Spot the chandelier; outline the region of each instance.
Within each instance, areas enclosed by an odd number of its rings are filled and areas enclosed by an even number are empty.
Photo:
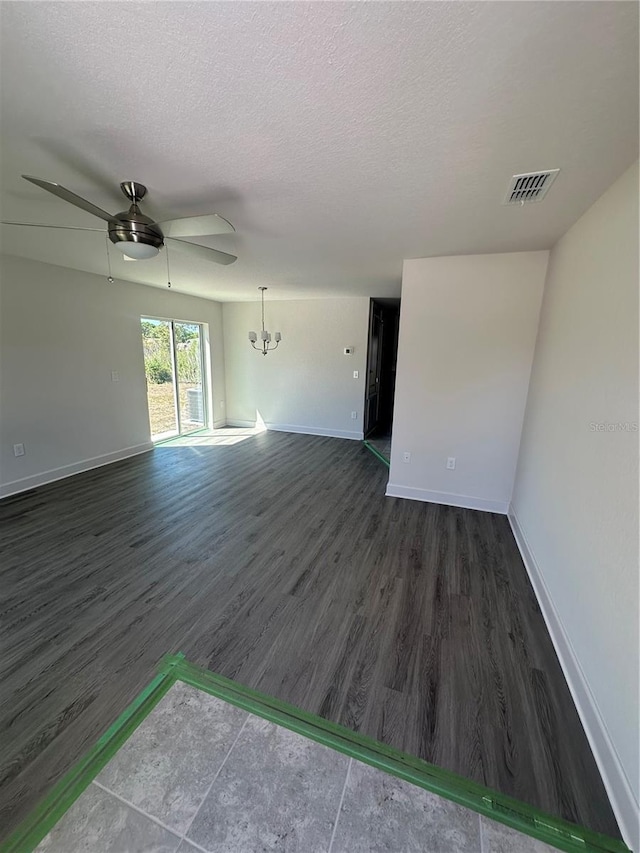
[[[264,313],[264,292],[269,288],[262,286],[258,288],[261,292],[262,314],[262,330],[260,334],[261,345],[256,346],[258,337],[255,331],[250,331],[248,336],[253,348],[265,355],[270,351],[275,350],[282,338],[280,332],[275,332],[275,345],[271,344],[272,338],[270,333],[265,330]]]

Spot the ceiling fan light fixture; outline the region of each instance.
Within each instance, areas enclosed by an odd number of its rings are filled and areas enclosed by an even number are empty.
[[[141,242],[118,241],[114,245],[126,256],[131,259],[140,260],[149,259],[156,256],[159,252],[159,248],[153,245]]]

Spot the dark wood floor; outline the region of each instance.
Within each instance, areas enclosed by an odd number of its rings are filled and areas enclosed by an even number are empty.
[[[230,446],[167,447],[0,502],[2,652],[0,825],[6,834],[89,747],[148,681],[160,656],[179,651],[212,670],[362,732],[589,828],[618,836],[616,823],[505,517],[384,497],[387,468],[358,442],[266,432]]]

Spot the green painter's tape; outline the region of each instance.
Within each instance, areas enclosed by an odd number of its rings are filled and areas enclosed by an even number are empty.
[[[80,795],[176,681],[173,671],[176,664],[182,660],[182,656],[175,656],[171,664],[167,665],[133,701],[101,737],[94,746],[54,787],[0,848],[3,853],[30,853]]]
[[[84,758],[62,779],[0,849],[5,853],[30,853],[177,680],[183,682],[370,765],[446,798],[568,853],[631,853],[623,842],[564,821],[360,734],[187,662],[182,654],[162,658],[158,674],[106,732]]]
[[[364,445],[380,460],[388,467],[390,467],[390,461],[367,440],[365,440]]]

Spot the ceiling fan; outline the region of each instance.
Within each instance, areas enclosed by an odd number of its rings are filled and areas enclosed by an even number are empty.
[[[230,264],[237,260],[236,256],[208,247],[186,241],[180,238],[214,235],[235,232],[233,225],[217,214],[208,214],[156,222],[140,212],[139,203],[147,192],[146,186],[134,181],[123,181],[119,186],[131,203],[128,210],[112,215],[57,183],[26,175],[21,176],[28,181],[107,222],[109,239],[127,258],[141,260],[155,257],[168,239],[172,247],[207,260],[222,264]],[[102,229],[71,226],[3,221],[2,224],[54,228],[83,231],[101,231]]]

